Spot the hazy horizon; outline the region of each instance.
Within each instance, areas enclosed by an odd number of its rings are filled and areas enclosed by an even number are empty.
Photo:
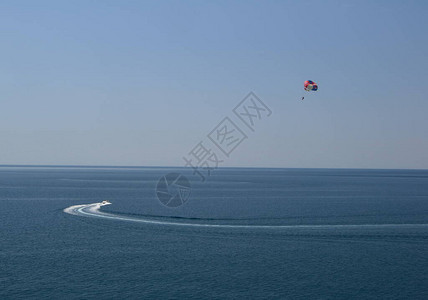
[[[57,164],[59,165],[49,164],[45,165],[37,164],[0,164],[0,167],[14,167],[18,168],[23,167],[38,168],[36,167],[45,168],[137,168],[151,168],[178,169],[182,168],[184,169],[188,169],[188,167],[180,165],[161,166],[153,165],[114,165],[65,165]],[[407,170],[424,171],[428,170],[423,168],[339,168],[319,167],[321,168],[309,167],[263,167],[241,166],[219,166],[218,169],[315,169],[322,169],[353,170]]]

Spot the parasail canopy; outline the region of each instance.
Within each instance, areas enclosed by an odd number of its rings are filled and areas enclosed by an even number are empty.
[[[310,80],[306,80],[304,83],[304,89],[307,91],[317,91],[318,89],[318,85],[314,82]]]

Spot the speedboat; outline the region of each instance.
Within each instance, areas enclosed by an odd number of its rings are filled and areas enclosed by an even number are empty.
[[[101,206],[106,205],[112,204],[112,203],[106,200],[102,201],[100,204]]]

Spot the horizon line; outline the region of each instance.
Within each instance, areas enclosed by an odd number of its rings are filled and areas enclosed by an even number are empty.
[[[161,169],[164,168],[189,169],[189,167],[181,166],[149,166],[151,165],[143,166],[119,165],[85,165],[49,164],[0,164],[0,168],[3,167],[26,167],[35,168],[39,167],[52,168],[131,168],[135,169],[142,168],[157,168]],[[246,166],[248,167],[240,166],[231,166],[227,167],[219,167],[215,169],[281,169],[321,169],[354,170],[415,170],[428,171],[428,169],[420,168],[368,168],[346,167],[283,167],[256,167]]]

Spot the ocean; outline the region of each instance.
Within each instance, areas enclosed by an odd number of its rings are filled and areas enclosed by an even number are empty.
[[[158,167],[64,167],[0,166],[0,299],[428,299],[428,170],[299,169],[223,168],[213,171],[204,181],[190,169]],[[188,178],[182,185],[177,178]],[[105,200],[112,204],[98,205]]]

